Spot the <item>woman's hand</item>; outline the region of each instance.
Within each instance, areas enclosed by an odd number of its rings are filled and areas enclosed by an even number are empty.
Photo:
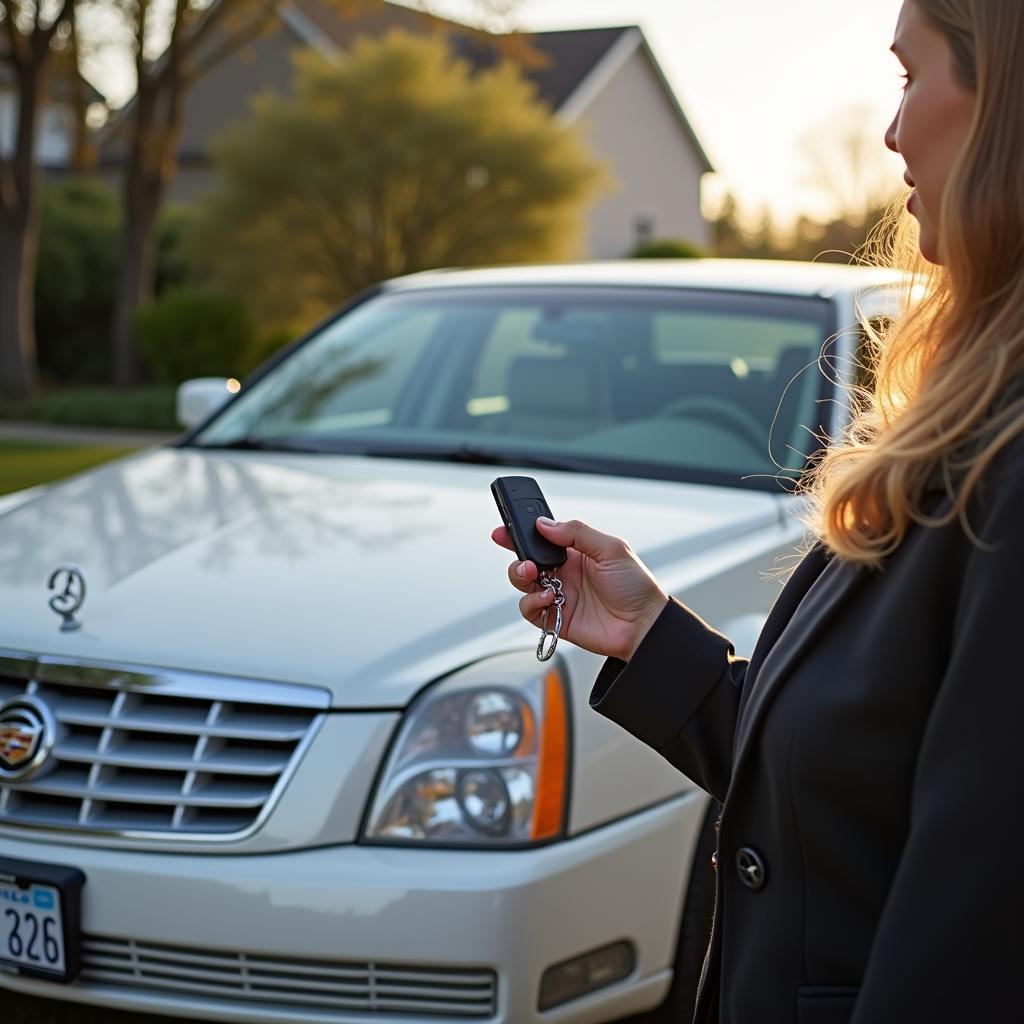
[[[542,517],[537,520],[537,529],[545,538],[568,549],[568,558],[558,571],[565,599],[560,636],[578,646],[604,656],[612,656],[628,661],[644,636],[664,608],[668,597],[625,541],[598,531],[578,521],[557,523]],[[539,628],[543,611],[553,603],[552,591],[537,588],[538,569],[532,561],[513,561],[508,570],[510,582],[525,595],[519,602],[520,611],[526,620]],[[502,526],[492,531],[492,539],[503,548],[514,550],[506,528]],[[553,625],[553,611],[548,617],[548,627]]]

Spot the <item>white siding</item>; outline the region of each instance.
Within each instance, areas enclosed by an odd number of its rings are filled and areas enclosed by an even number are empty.
[[[642,46],[633,52],[587,106],[577,122],[596,155],[606,162],[617,183],[590,210],[582,255],[600,260],[628,255],[638,240],[638,224],[648,223],[650,238],[681,238],[703,246],[709,242],[709,227],[700,209],[700,182],[704,164],[682,126]]]
[[[15,96],[12,90],[0,88],[0,153],[6,156],[10,154],[14,144],[16,110]]]

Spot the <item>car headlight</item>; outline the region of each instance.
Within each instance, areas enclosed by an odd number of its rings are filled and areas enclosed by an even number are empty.
[[[532,652],[497,656],[478,662],[426,690],[409,708],[380,777],[363,836],[370,841],[500,847],[552,840],[564,834],[567,812],[570,747],[568,689],[558,660],[540,667]]]

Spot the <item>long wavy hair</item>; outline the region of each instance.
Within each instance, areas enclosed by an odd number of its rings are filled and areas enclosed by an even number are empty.
[[[959,517],[971,541],[980,544],[965,516],[970,495],[995,455],[1024,428],[1024,397],[1013,402],[1010,381],[1024,369],[1024,96],[1020,75],[1024,62],[1024,3],[986,0],[913,0],[927,21],[949,40],[956,77],[977,96],[973,123],[944,190],[940,214],[939,266],[925,263],[918,250],[916,223],[899,199],[869,240],[870,262],[908,271],[905,312],[882,331],[865,324],[867,368],[873,385],[854,387],[854,414],[844,438],[820,452],[798,488],[809,500],[799,516],[812,535],[808,547],[819,541],[839,558],[880,569],[914,522],[939,527]],[[924,493],[938,476],[952,504],[942,517],[927,517],[922,508]]]

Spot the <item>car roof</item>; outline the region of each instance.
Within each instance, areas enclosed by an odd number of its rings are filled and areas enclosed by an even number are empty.
[[[897,284],[902,280],[899,272],[882,268],[777,260],[735,259],[632,259],[581,263],[541,264],[465,269],[458,268],[427,271],[392,279],[384,284],[388,291],[424,290],[450,287],[563,286],[681,287],[779,293],[801,296],[829,296],[837,292],[857,292],[867,288]]]

